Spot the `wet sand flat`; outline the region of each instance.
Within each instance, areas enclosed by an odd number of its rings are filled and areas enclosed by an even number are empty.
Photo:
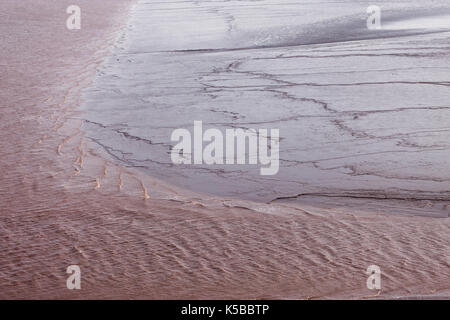
[[[1,148],[0,167],[0,299],[118,299],[137,298],[150,299],[251,299],[378,298],[449,297],[450,269],[449,222],[444,201],[438,201],[439,215],[394,215],[389,205],[383,211],[376,199],[348,206],[319,199],[298,202],[291,199],[279,199],[270,203],[203,193],[169,181],[117,158],[118,144],[107,144],[109,134],[96,131],[94,122],[110,127],[103,122],[116,116],[114,106],[129,106],[129,100],[112,99],[102,118],[91,100],[96,87],[101,97],[108,97],[98,79],[118,67],[112,63],[130,39],[122,36],[136,25],[132,15],[127,17],[132,1],[90,1],[79,3],[84,13],[82,31],[71,33],[65,27],[65,8],[71,3],[62,1],[3,1],[0,28],[2,49],[0,57]],[[294,81],[290,66],[275,68],[280,76],[272,74],[277,62],[259,65],[257,61],[305,59],[315,74],[318,67],[310,63],[322,55],[346,55],[361,48],[354,44],[338,48],[341,54],[322,47],[309,48],[308,57],[298,57],[297,49],[258,51],[249,60],[247,52],[173,52],[162,57],[152,54],[152,68],[159,84],[163,80],[157,70],[165,69],[167,78],[158,95],[150,94],[148,104],[161,102],[160,109],[170,111],[170,90],[178,59],[198,61],[200,53],[205,70],[203,81],[216,88],[205,95],[218,95],[218,99],[225,99],[230,80],[236,87],[253,80],[253,86],[280,86],[280,82]],[[358,133],[368,133],[358,122],[379,114],[357,109],[359,119],[353,119],[355,109],[343,110],[344,106],[334,105],[335,118]],[[382,291],[376,292],[366,289],[366,268],[374,264],[380,266],[382,273]],[[81,290],[68,290],[66,268],[70,265],[79,265],[82,272]],[[259,89],[254,91],[262,101],[278,100],[275,90],[295,90],[282,87],[264,93]],[[441,35],[434,35],[432,53],[445,59]],[[431,182],[424,187],[433,196],[444,189]],[[404,51],[405,47],[380,49],[391,57]],[[403,148],[423,148],[412,145],[415,135],[405,136]],[[194,47],[169,47],[153,49],[161,51],[196,49],[199,43]],[[290,116],[292,99],[287,98],[281,111]],[[422,81],[445,82],[445,73],[436,72],[435,78]],[[439,109],[424,110],[440,124],[445,115],[431,115]],[[288,95],[313,94],[314,88],[307,87]],[[421,56],[427,50],[421,46],[407,53]],[[313,108],[317,114],[329,115],[331,109]],[[139,79],[136,69],[130,66],[131,79]],[[360,137],[349,134],[348,139],[376,139],[371,136]],[[395,137],[386,137],[381,143],[395,143]],[[121,82],[121,91],[127,95],[127,82]],[[419,206],[436,208],[425,199]],[[219,15],[220,20],[232,22],[229,15]],[[431,63],[425,56],[418,68]],[[119,110],[123,122],[130,113]],[[188,75],[193,72],[186,62],[184,72]],[[212,66],[226,68],[207,73]],[[383,135],[396,135],[384,127]],[[442,63],[438,58],[436,68],[441,71]],[[130,64],[137,61],[139,55],[133,55]],[[154,85],[148,85],[145,90],[156,90]],[[335,78],[336,83],[343,85],[342,78]],[[153,35],[164,38],[161,30]],[[237,107],[232,102],[221,106]],[[372,169],[367,163],[361,170]],[[399,172],[410,176],[418,173]],[[436,98],[445,98],[445,91]],[[426,170],[427,178],[434,172]],[[318,170],[326,169],[321,162]],[[97,112],[94,120],[90,112]]]
[[[350,1],[325,3],[321,1],[303,2],[273,1],[229,3],[219,2],[173,2],[166,4],[141,1],[133,10],[128,27],[113,53],[102,66],[102,71],[91,88],[85,91],[82,117],[87,134],[119,164],[140,169],[150,175],[188,189],[228,197],[271,203],[282,201],[349,206],[396,213],[447,217],[450,196],[449,130],[449,25],[445,23],[450,7],[444,2],[423,3],[394,1],[383,5],[382,30],[368,30],[366,24],[366,3]],[[260,176],[260,166],[242,165],[174,165],[171,160],[171,133],[180,127],[193,131],[193,122],[202,120],[204,129],[280,129],[280,170],[275,176]]]

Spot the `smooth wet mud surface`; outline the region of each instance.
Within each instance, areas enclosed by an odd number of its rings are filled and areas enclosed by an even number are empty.
[[[72,0],[2,0],[2,9],[0,67],[1,126],[0,147],[0,299],[316,299],[339,298],[379,299],[450,298],[450,239],[447,200],[448,165],[447,106],[448,100],[447,35],[443,30],[394,38],[295,46],[266,38],[282,25],[312,23],[325,13],[347,16],[347,11],[362,12],[353,1],[326,2],[338,11],[326,11],[319,1],[297,6],[294,1],[255,1],[139,2],[126,23],[130,1],[79,0],[83,14],[83,31],[73,33],[65,28],[66,9]],[[170,162],[168,139],[173,128],[189,127],[200,118],[207,127],[280,127],[283,134],[280,175],[262,178],[255,168],[173,167]],[[367,289],[367,267],[377,264],[382,272],[382,290]],[[81,269],[81,290],[69,290],[66,283],[70,264]],[[427,12],[446,13],[433,7],[439,2],[427,1]],[[214,197],[191,191],[196,188],[219,194]],[[250,42],[253,50],[239,50],[239,43]],[[220,194],[263,201],[233,200]],[[164,181],[186,186],[192,190],[176,187]],[[423,9],[423,1],[412,5]],[[109,49],[114,42],[116,47],[111,55]],[[270,40],[273,46],[262,48]]]
[[[120,164],[141,169],[151,175],[192,190],[228,197],[269,202],[290,200],[326,202],[354,205],[356,199],[363,208],[369,202],[379,209],[391,209],[397,212],[448,217],[450,194],[450,66],[450,27],[446,21],[450,8],[447,3],[393,2],[382,6],[382,30],[368,30],[366,26],[366,4],[349,1],[296,3],[282,1],[204,2],[185,2],[157,3],[140,1],[135,7],[130,21],[112,56],[102,67],[92,88],[85,92],[84,125],[91,139],[99,144]],[[280,129],[280,171],[275,176],[260,176],[259,166],[244,165],[173,165],[170,156],[172,130],[179,128],[193,129],[193,120],[202,120],[204,128]]]

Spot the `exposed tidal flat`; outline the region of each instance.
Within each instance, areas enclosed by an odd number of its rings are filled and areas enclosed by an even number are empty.
[[[2,103],[0,176],[0,299],[330,299],[337,298],[422,299],[450,297],[450,240],[448,212],[448,100],[448,4],[444,1],[380,1],[383,29],[369,31],[366,27],[366,7],[374,3],[361,1],[122,1],[80,0],[83,28],[78,32],[65,30],[66,9],[73,1],[3,0],[1,9],[0,96]],[[274,176],[261,176],[259,166],[172,165],[170,136],[174,129],[191,129],[195,120],[202,120],[204,127],[224,130],[234,128],[280,129],[280,171]],[[81,271],[81,290],[67,290],[67,266],[78,265]],[[366,270],[373,264],[381,269],[381,290],[368,290]]]
[[[445,1],[381,2],[381,30],[369,30],[366,24],[368,1],[319,1],[177,1],[166,3],[140,0],[134,8],[128,25],[111,56],[102,67],[93,87],[85,93],[85,126],[90,134],[118,163],[139,168],[160,179],[191,190],[227,197],[266,202],[296,201],[381,211],[448,217],[450,194],[450,138],[449,26],[450,8]],[[205,128],[280,129],[280,170],[275,176],[261,176],[257,165],[174,165],[171,160],[171,133],[178,128],[192,129],[195,120],[202,120]]]

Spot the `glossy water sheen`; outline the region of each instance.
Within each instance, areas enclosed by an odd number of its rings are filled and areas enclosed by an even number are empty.
[[[444,30],[383,30],[373,34],[364,29],[365,1],[139,1],[126,26],[126,0],[78,0],[84,11],[82,32],[67,32],[61,15],[73,0],[2,0],[0,14],[0,117],[0,299],[114,298],[201,299],[434,298],[450,298],[450,269],[448,119],[448,33]],[[281,127],[283,160],[279,176],[261,178],[254,168],[174,167],[170,164],[168,138],[173,128],[188,127],[197,119],[218,127]],[[444,1],[389,1],[386,23],[449,15]],[[377,264],[382,270],[382,291],[367,290],[367,266]],[[81,290],[66,289],[66,267],[77,264],[82,272]],[[184,187],[217,194],[208,196],[156,180],[155,176]],[[275,200],[269,204],[244,199],[268,200],[299,194],[303,196]],[[107,49],[110,43],[117,43],[112,55]],[[125,25],[116,42],[114,32]]]
[[[366,8],[371,4],[359,1],[224,1],[198,1],[162,2],[140,1],[135,7],[130,21],[112,56],[104,65],[93,86],[85,95],[85,125],[91,138],[108,151],[117,163],[142,169],[147,173],[179,186],[221,196],[270,202],[296,198],[302,202],[327,203],[382,211],[387,207],[400,213],[447,216],[450,193],[449,126],[450,111],[449,26],[446,22],[450,9],[446,1],[416,2],[392,1],[382,4],[382,30],[368,30],[366,26]],[[170,133],[177,128],[193,129],[193,120],[202,120],[205,128],[280,128],[280,172],[274,176],[260,176],[258,166],[224,165],[173,166],[170,157]]]

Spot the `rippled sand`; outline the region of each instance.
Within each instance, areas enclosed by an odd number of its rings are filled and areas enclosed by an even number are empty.
[[[437,217],[393,214],[375,199],[356,202],[350,206],[340,207],[343,203],[324,200],[299,202],[286,199],[267,204],[196,193],[163,182],[118,161],[111,154],[114,150],[99,147],[85,123],[86,111],[80,111],[82,89],[92,88],[105,56],[111,55],[110,49],[124,31],[127,8],[133,1],[108,1],[107,9],[101,0],[80,1],[84,12],[82,33],[65,30],[65,10],[70,1],[7,1],[2,2],[1,44],[0,77],[1,124],[0,191],[0,298],[168,298],[255,298],[412,298],[449,298],[450,271],[448,201],[445,194]],[[382,291],[377,293],[366,289],[366,268],[372,264],[380,265],[382,272]],[[82,273],[82,291],[66,290],[66,267],[73,264],[80,265]],[[413,207],[436,206],[426,200],[407,204]]]

